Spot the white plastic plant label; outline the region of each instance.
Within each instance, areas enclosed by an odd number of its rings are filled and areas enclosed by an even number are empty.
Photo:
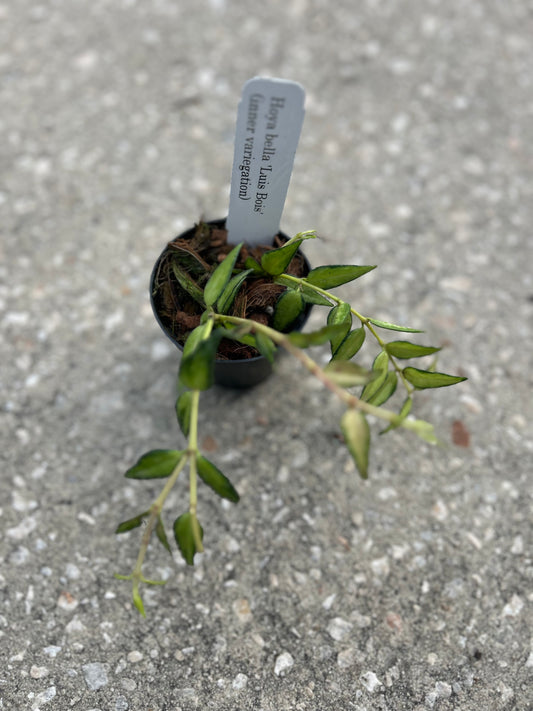
[[[237,116],[234,160],[232,172],[229,211],[226,225],[229,243],[245,242],[250,245],[269,244],[274,236],[278,232],[304,116],[304,88],[296,82],[279,79],[257,77],[245,82]]]

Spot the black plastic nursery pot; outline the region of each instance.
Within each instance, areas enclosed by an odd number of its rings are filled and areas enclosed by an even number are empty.
[[[215,362],[214,375],[216,383],[225,387],[242,388],[253,386],[263,381],[272,374],[272,365],[263,355],[239,359],[233,359],[217,358]],[[164,333],[179,350],[183,350],[183,346],[179,341],[177,336],[169,326],[167,320],[162,317],[156,295],[156,281],[162,261],[168,256],[169,248],[168,243],[155,263],[150,280],[150,296],[152,308],[156,319]],[[291,330],[298,330],[302,329],[308,318],[312,308],[312,304],[308,304],[305,310],[291,326]],[[196,233],[196,225],[180,234],[176,239],[191,240]],[[213,227],[224,229],[226,218],[209,221],[206,223]],[[310,264],[299,249],[298,253],[303,262],[304,268],[304,276],[311,270]],[[277,236],[283,243],[290,238],[280,231]]]

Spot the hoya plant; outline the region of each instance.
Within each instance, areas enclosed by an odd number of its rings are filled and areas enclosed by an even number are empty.
[[[187,564],[193,565],[195,554],[203,551],[203,531],[198,510],[197,490],[199,481],[211,488],[217,495],[236,504],[240,496],[228,477],[200,451],[198,429],[201,393],[212,387],[217,359],[261,356],[273,363],[277,349],[284,349],[338,398],[341,406],[340,429],[346,446],[361,477],[367,479],[371,438],[369,415],[382,423],[380,435],[400,427],[430,443],[437,443],[432,424],[411,415],[415,391],[453,385],[466,379],[437,371],[435,360],[427,367],[417,367],[410,362],[438,353],[439,347],[414,343],[399,334],[422,333],[418,330],[366,316],[332,290],[369,273],[376,266],[336,265],[303,269],[300,247],[305,240],[317,237],[314,231],[302,232],[278,246],[250,249],[245,244],[227,245],[225,231],[200,222],[191,240],[178,239],[169,245],[153,287],[161,318],[165,319],[184,347],[179,369],[176,413],[181,435],[177,449],[154,449],[144,454],[124,475],[129,479],[164,479],[162,491],[143,511],[117,525],[118,534],[142,528],[139,553],[131,574],[115,576],[132,582],[133,602],[142,616],[146,615],[139,589],[141,583],[160,585],[164,582],[151,580],[143,576],[143,565],[153,533],[164,548],[172,554],[172,537]],[[162,514],[168,494],[188,469],[188,502],[178,516],[173,515],[170,537]],[[294,325],[311,304],[325,312],[322,327],[303,333]],[[369,342],[376,354],[369,369],[354,360]],[[329,363],[322,365],[308,353],[315,345],[330,349]],[[404,392],[395,410],[384,407],[399,387]]]

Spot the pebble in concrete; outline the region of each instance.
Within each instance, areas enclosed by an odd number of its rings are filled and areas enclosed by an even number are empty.
[[[108,677],[106,669],[103,664],[96,662],[92,663],[89,663],[82,666],[82,670],[84,675],[87,686],[91,691],[95,691],[107,685],[108,681]]]
[[[274,673],[278,676],[283,676],[292,668],[294,664],[294,660],[291,654],[287,652],[282,652],[276,659],[274,669]]]

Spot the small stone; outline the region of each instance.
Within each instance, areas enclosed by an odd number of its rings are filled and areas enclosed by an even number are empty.
[[[353,624],[339,617],[337,617],[332,619],[329,623],[327,627],[327,632],[334,640],[338,641],[342,641],[350,634],[353,627]]]
[[[191,687],[184,687],[176,690],[176,695],[180,701],[195,703],[197,702],[197,694],[195,689]]]
[[[334,593],[326,597],[322,603],[322,607],[326,610],[332,609],[331,608],[336,598],[336,593]]]
[[[356,654],[354,648],[349,648],[340,652],[337,657],[337,664],[340,669],[344,670],[350,668],[354,663]]]
[[[392,487],[384,487],[377,492],[377,498],[383,501],[387,501],[393,499],[397,497],[397,490]]]
[[[162,340],[160,340],[153,343],[151,349],[151,358],[154,362],[158,362],[164,360],[171,354],[172,350],[172,346],[168,343]]]
[[[115,706],[115,710],[118,711],[126,711],[129,709],[129,705],[127,699],[123,696],[119,695],[116,699]]]
[[[501,695],[502,702],[506,703],[511,700],[514,696],[514,690],[502,682],[500,682],[497,687],[497,689]]]
[[[38,710],[42,705],[46,704],[52,700],[56,695],[56,686],[51,686],[41,693],[37,694],[32,704],[32,709]]]
[[[514,538],[513,543],[511,549],[511,553],[514,555],[521,555],[524,551],[524,544],[523,539],[521,535],[518,535]]]
[[[79,603],[80,602],[67,591],[63,591],[60,595],[57,602],[57,606],[62,609],[68,611],[72,611],[76,609]]]
[[[503,617],[515,617],[519,615],[524,606],[523,600],[517,595],[513,595],[509,603],[505,605],[501,613]]]
[[[375,673],[371,671],[366,671],[368,672],[363,673],[360,678],[363,685],[370,693],[374,693],[382,684],[380,680],[377,677]]]
[[[21,540],[26,537],[35,530],[37,526],[37,522],[35,518],[31,516],[22,520],[17,526],[10,528],[6,531],[7,536],[15,540]]]
[[[371,565],[372,571],[377,577],[385,577],[389,575],[390,569],[388,559],[385,555],[384,557],[371,561]]]
[[[95,67],[99,60],[99,56],[97,52],[93,50],[86,50],[86,51],[76,56],[73,62],[74,67],[78,70],[83,71],[89,71]]]
[[[44,677],[49,674],[49,670],[47,667],[41,666],[32,665],[30,672],[30,676],[34,679],[39,679]]]
[[[404,220],[410,219],[413,215],[413,211],[412,207],[406,204],[398,204],[395,209],[395,215],[400,219],[406,219]]]
[[[244,689],[247,685],[248,681],[248,676],[242,673],[237,674],[232,683],[232,688],[235,690],[240,690]]]
[[[55,646],[51,645],[44,648],[43,649],[43,653],[51,658],[55,658],[59,653],[62,649],[63,648],[59,646]]]
[[[126,678],[122,678],[120,683],[123,688],[127,691],[131,692],[135,690],[137,686],[137,684],[134,679]]]
[[[448,516],[448,510],[446,505],[442,500],[438,500],[433,506],[431,512],[435,519],[439,521],[445,521]]]
[[[95,691],[107,685],[108,681],[107,672],[103,664],[95,662],[97,663],[89,663],[82,666],[82,668],[87,686],[91,691]]]
[[[351,621],[354,623],[357,628],[361,629],[365,629],[371,625],[371,620],[370,616],[364,615],[358,612],[359,611],[354,611],[350,616]]]
[[[140,651],[134,650],[127,655],[127,658],[130,663],[136,663],[140,662],[143,658],[143,654]]]
[[[277,657],[275,662],[274,673],[278,676],[284,676],[288,671],[294,664],[294,660],[291,654],[287,652],[284,652]]]
[[[70,622],[66,625],[65,630],[68,634],[82,633],[86,630],[85,626],[77,616],[74,616]]]
[[[23,565],[29,560],[30,554],[29,550],[23,546],[19,546],[9,557],[9,561],[14,565]]]
[[[246,623],[252,620],[253,616],[247,599],[242,598],[235,601],[232,606],[233,611],[236,616],[241,623]]]
[[[388,612],[385,619],[386,623],[391,630],[398,633],[402,631],[403,627],[403,621],[400,615],[394,612]]]
[[[69,579],[74,580],[79,579],[80,575],[80,570],[75,564],[69,563],[66,566],[65,571],[66,575]]]
[[[439,698],[449,698],[452,693],[452,689],[451,685],[445,682],[439,681],[435,683],[435,692]]]

